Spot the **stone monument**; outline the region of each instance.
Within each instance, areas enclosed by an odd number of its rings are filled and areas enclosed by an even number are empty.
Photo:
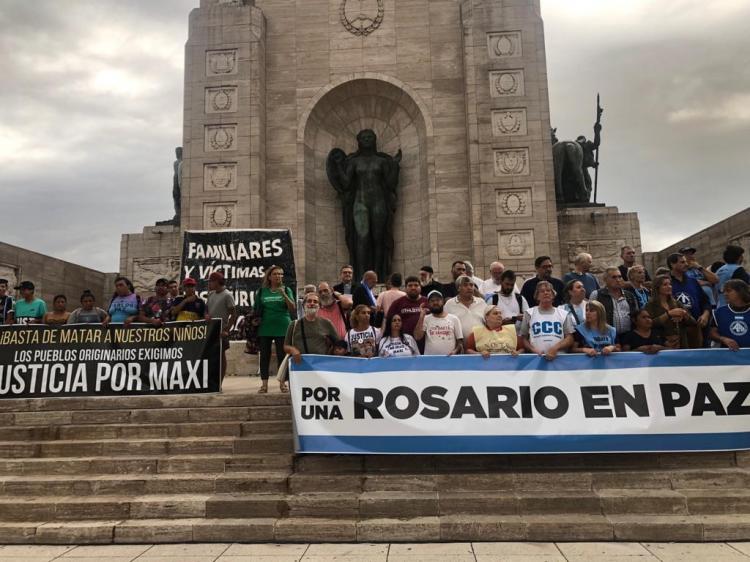
[[[123,273],[133,274],[137,264],[145,264],[153,275],[154,259],[165,267],[180,255],[180,233],[186,229],[291,228],[300,283],[335,279],[341,265],[350,261],[354,230],[342,224],[346,203],[331,186],[327,173],[328,154],[336,147],[348,155],[357,151],[356,135],[367,128],[374,132],[383,155],[402,153],[397,196],[388,212],[387,259],[376,258],[381,268],[410,274],[429,263],[445,279],[455,258],[472,259],[479,275],[487,275],[487,265],[498,258],[519,273],[532,273],[534,256],[549,254],[558,265],[561,255],[553,165],[543,26],[539,0],[309,0],[294,3],[287,0],[224,1],[203,0],[191,14],[186,49],[182,186],[179,225],[148,227],[143,234],[125,235],[121,259]]]

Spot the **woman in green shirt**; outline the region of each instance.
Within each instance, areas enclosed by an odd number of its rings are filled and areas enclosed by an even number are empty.
[[[254,306],[257,314],[262,317],[258,331],[259,341],[261,385],[258,393],[267,393],[272,343],[276,345],[277,368],[284,356],[284,340],[287,329],[296,311],[296,303],[291,289],[283,285],[284,270],[277,266],[271,266],[265,273],[261,289],[256,294]],[[286,392],[287,388],[284,382],[280,382],[280,391]]]

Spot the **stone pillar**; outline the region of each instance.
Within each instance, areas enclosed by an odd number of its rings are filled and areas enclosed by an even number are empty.
[[[213,229],[262,227],[264,221],[262,200],[265,180],[265,19],[260,9],[243,0],[201,0],[200,7],[190,13],[189,36],[186,47],[184,106],[182,217],[182,229]]]
[[[538,0],[460,0],[464,31],[464,46],[467,114],[469,139],[471,220],[475,265],[486,274],[487,265],[498,258],[507,266],[522,274],[532,273],[534,258],[540,255],[550,255],[559,274],[559,245],[551,147],[548,93],[543,27]]]
[[[600,274],[608,267],[619,266],[622,262],[620,258],[621,248],[626,245],[633,247],[636,252],[636,263],[643,263],[639,221],[637,213],[620,213],[617,207],[573,207],[561,209],[559,213],[559,227],[561,243],[560,253],[562,274],[574,269],[574,259],[576,255],[583,252],[591,254],[593,258],[592,273]]]

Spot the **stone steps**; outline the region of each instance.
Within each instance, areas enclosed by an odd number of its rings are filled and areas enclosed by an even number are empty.
[[[239,454],[219,454],[159,456],[85,457],[31,458],[24,459],[0,460],[0,475],[71,475],[94,474],[151,474],[212,472],[216,473],[231,472],[242,472],[272,469],[291,468],[294,456],[290,453]]]
[[[0,401],[0,543],[141,543],[207,541],[320,541],[643,540],[749,540],[750,532],[750,453],[673,454],[388,456],[384,455],[294,455],[289,395],[231,395],[21,400]]]
[[[212,422],[169,424],[84,424],[33,426],[22,426],[0,427],[0,442],[23,441],[21,442],[60,440],[172,438],[192,437],[247,436],[260,434],[279,433],[291,434],[292,428],[291,419],[283,420],[264,421],[216,421]]]
[[[124,409],[53,411],[30,411],[11,413],[0,413],[0,423],[4,426],[24,426],[106,424],[151,424],[199,423],[217,421],[255,421],[290,420],[290,408],[285,405],[273,405],[269,406],[243,407],[203,407],[164,409]]]
[[[279,434],[256,435],[241,437],[189,437],[162,439],[117,439],[95,440],[64,440],[29,442],[0,442],[0,458],[8,459],[74,457],[117,457],[139,455],[226,454],[278,453],[293,452],[293,439],[290,433]]]
[[[117,495],[138,496],[150,494],[215,493],[269,492],[287,493],[289,469],[250,472],[200,473],[124,474],[57,476],[12,476],[0,477],[0,498],[11,496],[88,496]]]
[[[420,517],[457,516],[517,516],[580,515],[601,516],[651,515],[668,516],[745,515],[750,523],[750,491],[745,489],[703,490],[654,490],[650,491],[609,489],[596,491],[492,492],[399,492],[387,491],[356,493],[346,492],[324,492],[300,494],[272,493],[271,489],[252,493],[177,493],[137,495],[61,496],[16,496],[0,498],[0,520],[5,522],[26,521],[110,520],[120,519],[245,518],[315,518],[360,520],[388,518],[407,519]]]
[[[359,520],[304,517],[215,519],[208,518],[153,519],[48,522],[40,521],[0,523],[0,542],[7,544],[113,544],[216,542],[337,542],[504,541],[691,541],[729,541],[746,540],[750,533],[750,518],[744,515],[649,516],[639,515],[567,515],[496,515],[492,516],[458,515],[401,519],[385,518]]]
[[[227,394],[158,395],[104,397],[77,397],[18,399],[0,399],[0,415],[13,415],[26,412],[65,412],[95,410],[101,411],[110,410],[159,410],[221,408],[251,408],[275,406],[284,406],[288,407],[291,403],[289,394],[271,393],[267,394],[247,393]],[[0,418],[4,422],[6,418]]]

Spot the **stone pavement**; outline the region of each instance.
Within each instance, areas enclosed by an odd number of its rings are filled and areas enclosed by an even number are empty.
[[[329,560],[355,562],[484,562],[497,561],[520,562],[581,562],[585,561],[610,562],[683,562],[712,560],[717,562],[750,561],[750,543],[523,543],[501,542],[494,543],[356,544],[190,544],[144,545],[66,546],[21,545],[0,546],[0,562],[93,562],[98,559],[109,562],[311,562],[320,562]]]

